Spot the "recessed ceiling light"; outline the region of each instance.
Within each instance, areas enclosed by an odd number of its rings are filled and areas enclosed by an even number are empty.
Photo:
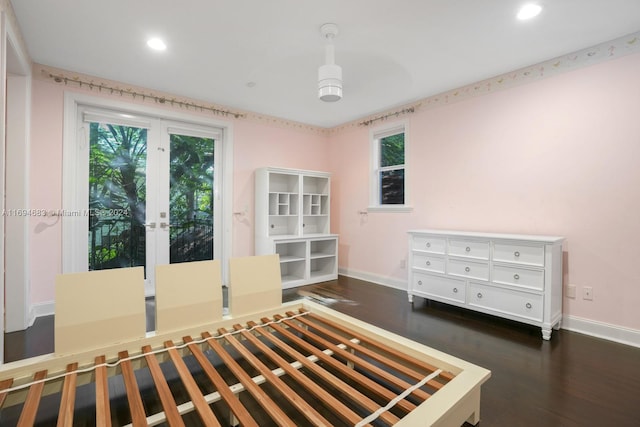
[[[147,45],[152,49],[160,51],[165,50],[167,46],[166,45],[161,39],[157,38],[152,38],[147,41]]]
[[[517,16],[518,20],[527,20],[532,18],[536,16],[541,12],[542,8],[540,5],[533,3],[529,3],[522,6],[519,10]]]

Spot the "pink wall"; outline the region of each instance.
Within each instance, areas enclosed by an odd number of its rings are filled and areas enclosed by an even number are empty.
[[[254,169],[265,166],[275,166],[317,170],[328,170],[327,136],[285,127],[279,123],[268,125],[246,119],[228,120],[233,125],[234,144],[233,211],[241,212],[247,209],[246,216],[234,216],[232,235],[232,256],[245,256],[254,254],[253,218],[254,214]],[[63,107],[64,91],[73,89],[47,80],[34,79],[32,89],[32,118],[30,178],[30,207],[41,209],[60,209],[62,205],[62,146]],[[52,302],[54,298],[54,275],[61,273],[62,257],[62,241],[61,224],[51,217],[31,217],[31,304]],[[88,90],[77,90],[96,96],[109,96]],[[120,102],[128,99],[115,96]],[[131,101],[140,104],[141,100]]]
[[[640,191],[636,188],[640,180],[640,122],[637,118],[640,107],[640,54],[635,54],[546,79],[408,115],[408,180],[412,213],[358,213],[368,206],[369,128],[348,127],[330,137],[250,120],[234,120],[234,211],[248,214],[233,218],[233,256],[253,254],[253,170],[264,165],[332,171],[332,231],[340,234],[340,267],[345,270],[366,275],[397,286],[406,283],[407,269],[400,266],[407,254],[407,229],[432,228],[565,235],[565,283],[578,284],[580,297],[582,286],[594,287],[594,301],[564,299],[566,314],[640,330],[640,318],[633,314],[640,303],[639,279],[634,275],[636,242],[640,239]],[[62,148],[62,102],[65,86],[37,79],[33,83],[31,207],[51,209],[61,206]],[[32,303],[53,301],[53,280],[61,265],[61,232],[59,223],[49,227],[32,217],[31,264]]]
[[[368,205],[369,131],[366,127],[353,129],[332,138],[330,147],[334,177],[333,210],[334,231],[340,234],[340,266],[351,271],[368,273],[390,283],[406,282],[407,271],[399,265],[407,254],[407,230],[414,228],[433,228],[558,235],[565,236],[565,284],[578,284],[578,299],[564,299],[563,310],[566,314],[640,330],[640,316],[635,315],[640,304],[640,279],[635,272],[638,256],[636,247],[640,239],[640,168],[638,162],[640,158],[640,54],[635,54],[520,86],[418,112],[408,117],[408,183],[413,211],[409,213],[370,213],[365,216],[357,214]],[[593,286],[594,301],[581,300],[582,286]]]
[[[233,225],[233,256],[240,256],[250,255],[254,253],[254,169],[269,166],[324,171],[328,170],[329,160],[327,147],[328,137],[275,127],[247,121],[234,124],[234,211],[243,211],[247,208],[247,216],[235,218]]]

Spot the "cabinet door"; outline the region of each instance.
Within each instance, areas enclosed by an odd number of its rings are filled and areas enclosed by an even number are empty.
[[[448,274],[456,276],[481,280],[488,281],[489,279],[489,265],[485,262],[473,261],[465,259],[459,259],[449,258],[447,262],[447,270]]]
[[[449,242],[448,253],[452,255],[464,257],[476,258],[485,260],[489,259],[489,240],[470,240],[450,239]]]
[[[537,294],[514,291],[485,285],[476,283],[470,283],[469,288],[469,305],[477,307],[484,308],[497,312],[499,314],[505,314],[509,317],[516,316],[521,318],[538,322],[542,321],[543,309],[543,295]]]
[[[415,294],[427,298],[431,298],[445,302],[453,302],[461,304],[465,304],[465,281],[440,276],[421,273],[413,273],[411,287]]]
[[[425,235],[414,235],[412,239],[412,249],[415,251],[420,251],[439,254],[445,254],[446,246],[446,239],[442,237],[437,236]]]
[[[522,268],[518,266],[514,266],[493,264],[492,271],[492,281],[496,283],[517,287],[533,289],[533,290],[542,291],[544,290],[544,270],[529,268]]]
[[[413,255],[411,268],[419,269],[444,274],[445,272],[445,258],[439,256],[426,254],[417,252],[414,252]]]
[[[538,266],[544,266],[544,259],[545,251],[543,245],[527,245],[516,243],[501,243],[495,242],[493,250],[493,260],[496,261],[516,263]]]

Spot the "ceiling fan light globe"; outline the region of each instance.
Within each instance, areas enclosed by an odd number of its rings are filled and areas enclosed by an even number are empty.
[[[318,73],[318,89],[319,87],[318,95],[321,100],[327,102],[336,102],[342,98],[342,70],[340,66],[333,64],[327,64],[320,67]]]

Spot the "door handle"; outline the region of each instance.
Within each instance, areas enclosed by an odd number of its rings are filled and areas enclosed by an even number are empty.
[[[160,228],[166,229],[164,228],[170,228],[171,226],[170,224],[163,222],[160,223]]]
[[[156,224],[155,222],[151,222],[149,223],[144,223],[145,227],[150,227],[148,228],[154,229],[156,228]]]

